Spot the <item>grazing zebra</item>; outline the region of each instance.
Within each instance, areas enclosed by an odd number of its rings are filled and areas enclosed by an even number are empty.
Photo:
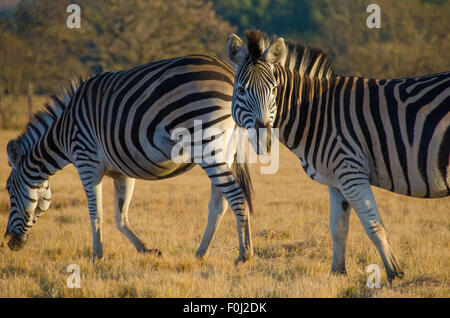
[[[224,155],[186,162],[173,160],[172,151],[177,144],[170,133],[181,127],[192,132],[195,127],[195,121],[201,121],[203,128],[214,127],[223,135],[226,130],[237,128],[231,116],[230,110],[234,75],[233,69],[218,58],[204,55],[194,55],[155,62],[118,72],[105,72],[80,82],[66,91],[64,101],[53,96],[53,105],[38,113],[18,138],[10,141],[7,146],[7,153],[12,170],[7,182],[11,206],[5,239],[12,250],[21,249],[26,240],[29,230],[43,212],[49,207],[51,195],[48,178],[71,162],[77,169],[87,198],[93,237],[93,256],[102,258],[102,177],[106,175],[114,178],[115,200],[114,218],[117,227],[133,244],[139,252],[161,254],[158,250],[148,248],[129,226],[127,214],[136,178],[148,180],[158,180],[175,176],[187,171],[198,163],[209,176],[211,183],[208,223],[196,256],[203,257],[207,252],[212,238],[228,205],[236,215],[240,248],[238,261],[245,261],[253,255],[248,212],[251,208],[250,194],[251,183],[246,165],[235,160],[236,149],[231,138],[222,141],[228,145],[221,148],[216,144],[215,151]],[[201,149],[206,149],[215,135],[208,139],[203,135],[199,139]]]
[[[272,39],[258,31],[246,31],[246,46],[237,35],[230,35],[227,42],[227,52],[236,69],[232,107],[232,114],[236,123],[247,130],[262,127],[256,150],[260,155],[266,149],[259,146],[270,127],[278,129],[279,140],[298,156],[302,166],[309,177],[329,187],[330,207],[330,226],[333,243],[332,273],[345,273],[345,255],[350,207],[354,208],[367,234],[377,248],[383,260],[390,282],[397,276],[402,277],[403,273],[388,240],[370,185],[376,186],[397,193],[420,198],[434,198],[450,196],[450,72],[411,78],[382,80],[357,77],[334,76],[324,54],[319,51],[290,43],[286,44],[282,38]],[[308,76],[312,73],[328,74],[325,78]]]

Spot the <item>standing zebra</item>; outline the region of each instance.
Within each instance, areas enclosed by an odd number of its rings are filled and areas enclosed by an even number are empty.
[[[298,156],[305,172],[313,179],[329,187],[330,205],[330,226],[333,243],[332,273],[345,273],[345,255],[350,207],[354,208],[367,234],[377,248],[383,260],[390,282],[397,276],[402,277],[403,273],[387,238],[370,185],[376,186],[397,193],[415,197],[430,198],[450,196],[450,72],[404,79],[381,80],[356,77],[331,76],[332,72],[324,54],[317,50],[299,45],[285,44],[283,39],[271,39],[258,31],[247,31],[246,46],[237,35],[230,35],[227,42],[227,54],[236,67],[232,112],[235,122],[246,129],[265,128],[259,137],[257,146],[271,127],[279,129],[279,140]],[[330,75],[325,78],[308,76],[312,71]],[[256,147],[257,153],[263,153],[263,148]]]
[[[193,55],[154,62],[123,71],[101,73],[70,88],[64,101],[53,96],[54,105],[37,114],[18,138],[10,141],[7,146],[7,153],[12,170],[7,182],[10,199],[10,213],[5,238],[10,249],[15,250],[22,248],[28,236],[28,231],[50,204],[51,193],[48,182],[50,176],[70,163],[76,167],[87,197],[93,237],[93,256],[102,258],[102,177],[106,175],[114,178],[115,200],[114,218],[117,227],[134,245],[139,252],[161,254],[158,250],[148,248],[129,226],[127,213],[136,179],[155,180],[173,177],[187,171],[199,163],[211,180],[211,195],[209,206],[208,223],[196,256],[203,257],[207,252],[212,238],[228,205],[236,215],[240,249],[238,261],[245,261],[253,255],[251,242],[248,207],[251,211],[249,174],[244,162],[232,164],[236,149],[225,149],[236,144],[230,141],[223,149],[214,149],[226,155],[193,162],[175,161],[171,156],[172,150],[176,144],[170,133],[179,127],[193,131],[195,121],[201,121],[203,128],[214,127],[222,133],[235,127],[230,111],[234,73],[233,69],[218,58],[204,55]],[[204,150],[213,138],[207,139],[200,139],[201,146]]]

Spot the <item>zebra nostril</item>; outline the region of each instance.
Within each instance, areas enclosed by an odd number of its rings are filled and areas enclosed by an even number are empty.
[[[8,234],[7,235],[7,245],[11,251],[17,251],[23,248],[27,240],[27,236],[26,234],[22,235],[19,235],[12,231]]]
[[[256,129],[263,128],[264,126],[257,118],[254,123],[254,129]]]

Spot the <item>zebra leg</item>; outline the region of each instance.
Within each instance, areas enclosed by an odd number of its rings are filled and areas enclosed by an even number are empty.
[[[333,244],[333,255],[331,272],[338,274],[346,274],[345,260],[346,244],[349,228],[350,206],[338,189],[330,187],[329,186],[330,207],[330,228]]]
[[[199,248],[195,256],[202,259],[208,253],[211,241],[214,236],[222,218],[227,208],[227,202],[222,194],[217,187],[211,184],[211,195],[208,207],[209,210],[207,227],[205,231]]]
[[[249,260],[253,257],[253,249],[251,239],[251,234],[249,212],[243,191],[236,182],[231,172],[226,163],[218,163],[207,166],[202,162],[201,166],[208,175],[215,187],[217,187],[226,199],[236,218],[239,243],[239,256],[235,263],[245,262]]]
[[[130,202],[132,197],[135,181],[135,179],[122,175],[114,177],[115,202],[114,213],[114,218],[117,229],[125,235],[131,242],[136,248],[138,252],[145,253],[154,254],[161,257],[161,252],[156,249],[148,249],[141,239],[137,237],[133,230],[130,228],[128,220],[128,210]]]
[[[249,211],[245,203],[243,203],[237,207],[232,208],[236,218],[238,232],[239,246],[239,256],[235,262],[236,264],[243,263],[252,259],[253,255],[253,249],[251,239],[251,233],[250,222]]]
[[[364,181],[363,183],[348,187],[341,187],[341,190],[345,197],[350,203],[356,212],[367,234],[377,248],[383,260],[389,282],[391,282],[396,277],[402,278],[404,274],[390,245],[388,242],[386,232],[379,213],[370,185],[368,181]]]
[[[88,186],[84,185],[84,188],[88,203],[89,214],[91,222],[93,242],[93,259],[97,258],[99,259],[103,257],[102,236],[102,183],[98,182],[97,184],[92,184],[92,183]]]

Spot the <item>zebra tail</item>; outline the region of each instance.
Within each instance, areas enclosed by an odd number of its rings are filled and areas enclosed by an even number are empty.
[[[250,214],[253,214],[252,196],[253,188],[252,184],[251,177],[248,167],[247,160],[242,163],[237,161],[237,154],[235,154],[233,163],[231,169],[232,172],[236,181],[244,193],[244,196],[247,202],[249,208]]]

